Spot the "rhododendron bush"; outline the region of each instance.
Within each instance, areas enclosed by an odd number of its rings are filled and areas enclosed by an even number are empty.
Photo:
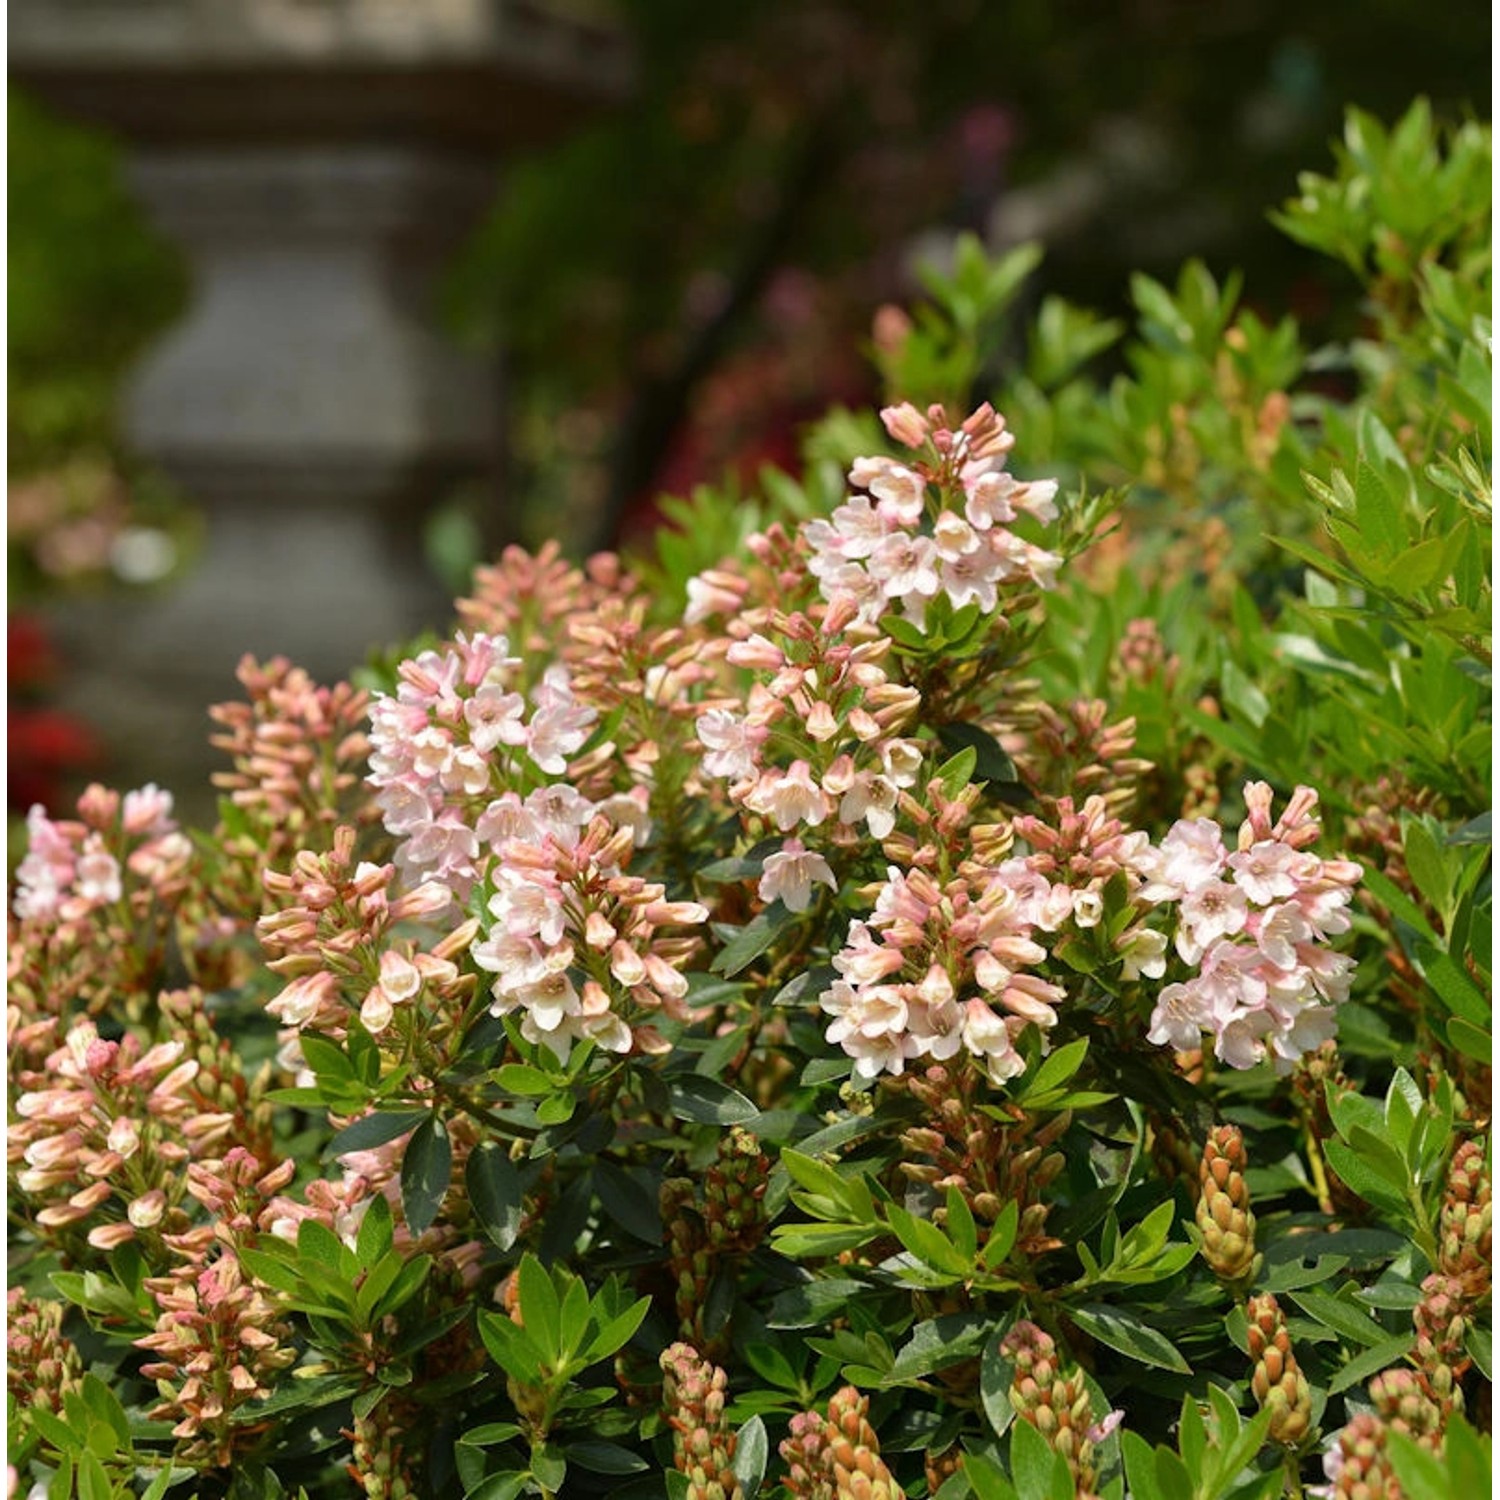
[[[1076,310],[1041,315],[1034,338],[1052,380],[1015,379],[1004,404],[1035,419],[1065,485],[990,402],[956,403],[944,383],[975,384],[1000,312],[1027,266],[968,249],[915,321],[888,314],[879,354],[893,390],[878,423],[839,412],[810,437],[808,469],[742,504],[708,493],[654,556],[569,562],[552,546],[480,569],[453,630],[330,687],[283,661],[241,665],[245,700],[212,710],[228,769],[215,830],[180,829],[167,791],[89,789],[69,819],[34,811],[14,887],[10,954],[11,1460],[15,1493],[440,1496],[1138,1497],[1446,1494],[1485,1479],[1489,1366],[1488,561],[1488,429],[1466,407],[1487,367],[1486,260],[1444,199],[1372,282],[1382,335],[1347,402],[1247,399],[1253,422],[1193,427],[1200,363],[1231,417],[1269,334],[1249,313],[1155,368],[1152,317],[1193,331],[1204,283],[1139,293],[1146,322],[1111,404],[1148,428],[1154,398],[1196,483],[1249,504],[1163,523],[1151,503],[1075,479],[1134,461],[1081,400],[1099,328]],[[1453,178],[1489,138],[1473,127],[1443,144],[1418,112],[1341,162],[1339,182],[1309,178],[1292,225],[1314,243],[1336,198],[1351,259],[1398,252],[1343,182],[1406,171],[1422,149]],[[1266,567],[1254,507],[1273,505],[1296,588]],[[1140,463],[1140,488],[1172,495],[1166,470]]]

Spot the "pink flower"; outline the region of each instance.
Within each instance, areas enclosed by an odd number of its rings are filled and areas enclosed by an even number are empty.
[[[929,598],[939,590],[938,553],[931,539],[922,536],[912,537],[900,532],[889,535],[874,551],[868,562],[869,572],[881,585],[887,598],[904,600],[910,594]]]
[[[981,1059],[992,1082],[1002,1084],[1024,1071],[1024,1060],[1015,1048],[1009,1025],[981,1000],[969,1000],[963,1008],[962,1033],[964,1043],[968,1050]]]
[[[884,457],[867,457],[855,460],[848,475],[852,487],[868,490],[875,498],[881,515],[902,526],[913,526],[920,522],[925,510],[926,484],[921,475],[894,460]]]
[[[172,794],[159,788],[152,782],[137,790],[127,792],[123,798],[121,818],[124,832],[134,837],[159,837],[173,830],[175,825],[171,818],[173,803]]]
[[[567,770],[567,759],[581,749],[596,718],[595,710],[574,698],[566,668],[555,666],[548,669],[534,695],[537,707],[526,729],[526,744],[529,754],[540,770],[549,775],[559,775]]]
[[[1244,891],[1214,879],[1188,890],[1180,902],[1180,923],[1176,936],[1177,951],[1186,963],[1196,963],[1216,939],[1240,932],[1246,926],[1247,906]]]
[[[1296,895],[1302,879],[1317,867],[1318,861],[1278,842],[1263,840],[1229,856],[1228,861],[1235,882],[1253,902],[1262,906]]]
[[[119,901],[123,893],[119,862],[104,849],[102,841],[98,834],[90,834],[84,843],[82,853],[77,862],[75,888],[78,895],[88,902],[101,905]]]
[[[767,731],[763,728],[749,726],[736,714],[724,709],[708,709],[699,716],[696,725],[696,736],[707,752],[703,759],[703,770],[708,775],[739,780],[754,776],[757,770],[759,745],[766,739]]]
[[[787,832],[802,822],[815,827],[828,817],[828,799],[821,789],[813,782],[807,762],[799,759],[783,774],[767,770],[743,800],[750,810],[771,818],[780,831]]]
[[[817,852],[806,850],[801,841],[795,838],[784,841],[782,850],[766,857],[758,887],[759,898],[769,903],[779,898],[790,912],[804,912],[811,903],[813,884],[820,883],[836,891],[837,882],[825,858]]]
[[[525,706],[521,693],[504,691],[499,685],[491,683],[480,687],[464,704],[463,715],[470,732],[470,743],[484,756],[500,744],[517,746],[525,742],[526,732],[521,721]]]

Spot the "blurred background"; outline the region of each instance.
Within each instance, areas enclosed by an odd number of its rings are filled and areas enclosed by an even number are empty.
[[[10,31],[9,806],[59,806],[83,778],[166,783],[204,807],[208,701],[233,695],[238,653],[283,651],[328,677],[421,628],[447,629],[446,599],[504,543],[558,537],[571,552],[616,544],[653,526],[656,498],[798,462],[798,431],[832,404],[866,407],[880,396],[866,353],[877,309],[913,296],[918,264],[942,264],[964,230],[996,249],[1035,238],[1047,247],[1031,296],[1054,290],[1109,315],[1123,308],[1131,269],[1168,277],[1192,254],[1220,273],[1238,265],[1269,315],[1292,311],[1326,337],[1357,326],[1353,287],[1273,231],[1265,212],[1293,192],[1299,168],[1325,169],[1346,103],[1390,121],[1420,92],[1447,118],[1490,117],[1489,7],[1394,0],[1127,0],[771,0],[725,7],[680,0],[147,0],[80,6],[13,0]]]

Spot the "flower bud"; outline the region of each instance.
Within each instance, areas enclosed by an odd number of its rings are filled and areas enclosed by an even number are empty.
[[[1247,1279],[1255,1269],[1255,1221],[1244,1176],[1248,1162],[1240,1130],[1233,1125],[1216,1126],[1206,1141],[1199,1169],[1200,1195],[1196,1213],[1202,1255],[1214,1272],[1227,1282]]]

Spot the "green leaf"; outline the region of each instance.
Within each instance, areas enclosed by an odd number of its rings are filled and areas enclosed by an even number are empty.
[[[367,1150],[386,1144],[415,1128],[428,1115],[426,1110],[402,1110],[398,1111],[375,1111],[355,1121],[335,1134],[324,1149],[324,1158],[335,1158],[351,1152]]]
[[[1269,702],[1265,695],[1232,658],[1226,658],[1221,669],[1220,682],[1225,702],[1240,716],[1258,730],[1263,726],[1269,713]]]
[[[658,1193],[650,1182],[642,1181],[613,1163],[601,1158],[595,1162],[592,1172],[594,1190],[606,1214],[630,1234],[646,1243],[658,1245],[662,1243],[663,1235]]]
[[[475,1446],[488,1446],[507,1441],[521,1434],[522,1430],[518,1424],[511,1422],[487,1423],[468,1430],[458,1439],[460,1443]]]
[[[783,933],[798,921],[798,914],[790,912],[778,898],[733,937],[716,956],[711,966],[711,971],[727,978],[740,973],[771,947]]]
[[[557,1087],[557,1081],[541,1069],[525,1063],[507,1063],[494,1070],[492,1075],[497,1085],[510,1093],[525,1097],[551,1096]]]
[[[371,1267],[391,1249],[393,1238],[393,1223],[389,1200],[378,1193],[371,1201],[361,1222],[356,1240],[355,1254],[360,1266]]]
[[[405,1149],[401,1172],[401,1189],[403,1208],[408,1226],[414,1235],[421,1235],[433,1223],[448,1189],[452,1165],[452,1151],[445,1126],[437,1114],[433,1111],[414,1132]]]
[[[972,1270],[972,1258],[961,1255],[948,1238],[937,1226],[892,1204],[887,1209],[888,1221],[904,1248],[920,1261],[935,1270],[960,1279]]]
[[[619,1314],[603,1323],[585,1351],[588,1358],[591,1362],[611,1357],[635,1335],[651,1306],[650,1297],[643,1297]]]
[[[741,1093],[715,1079],[696,1074],[685,1074],[674,1077],[670,1082],[671,1112],[675,1118],[698,1123],[725,1125],[747,1124],[757,1119],[760,1113],[757,1107]]]
[[[1409,1332],[1395,1337],[1388,1337],[1347,1362],[1329,1381],[1327,1388],[1330,1396],[1357,1385],[1361,1385],[1378,1373],[1404,1359],[1413,1342],[1413,1335]]]
[[[1389,1332],[1370,1318],[1357,1307],[1328,1293],[1309,1289],[1288,1292],[1290,1299],[1321,1324],[1350,1339],[1367,1347],[1383,1344],[1389,1340]]]
[[[1021,1420],[1013,1423],[1010,1432],[1010,1450],[1011,1476],[1021,1500],[1052,1500],[1054,1463],[1066,1463],[1029,1421]]]
[[[1447,912],[1451,884],[1448,864],[1433,828],[1420,818],[1410,817],[1403,820],[1403,853],[1407,869],[1418,890],[1439,913]]]
[[[1168,1500],[1158,1478],[1156,1466],[1156,1453],[1147,1441],[1128,1429],[1120,1432],[1121,1455],[1132,1500]]]
[[[771,1329],[799,1329],[819,1326],[850,1304],[853,1299],[868,1295],[869,1289],[865,1282],[833,1278],[826,1280],[810,1281],[781,1293],[772,1300],[766,1315],[766,1326]]]
[[[356,1077],[352,1063],[342,1048],[334,1042],[317,1034],[304,1032],[300,1037],[300,1047],[304,1059],[321,1082],[325,1080],[352,1083]]]
[[[768,1458],[769,1446],[764,1423],[759,1415],[754,1415],[739,1429],[732,1466],[734,1474],[738,1478],[746,1500],[753,1500],[764,1478]]]
[[[1193,1500],[1193,1486],[1190,1474],[1178,1455],[1159,1445],[1154,1452],[1154,1465],[1159,1489],[1165,1500]]]
[[[977,752],[971,745],[954,755],[936,770],[935,779],[940,782],[944,793],[950,799],[956,798],[973,779],[977,763]]]
[[[1387,1210],[1404,1220],[1410,1210],[1403,1189],[1374,1167],[1359,1153],[1340,1141],[1331,1140],[1324,1143],[1324,1153],[1328,1164],[1348,1187],[1372,1206]],[[1369,1132],[1359,1131],[1360,1135],[1368,1138]]]
[[[573,1117],[577,1102],[573,1094],[566,1092],[554,1092],[540,1102],[536,1110],[536,1119],[544,1126],[552,1126],[564,1124]]]
[[[1404,1500],[1453,1500],[1457,1492],[1452,1488],[1444,1463],[1404,1434],[1392,1430],[1387,1433],[1387,1452],[1391,1466],[1400,1485]]]
[[[639,1455],[617,1443],[601,1439],[569,1440],[566,1449],[568,1462],[590,1472],[611,1475],[626,1475],[646,1471],[649,1466]]]
[[[946,1230],[958,1254],[971,1267],[978,1248],[977,1227],[971,1210],[963,1194],[956,1187],[949,1185],[946,1194]]]
[[[561,1304],[552,1278],[535,1255],[528,1253],[523,1257],[517,1272],[519,1308],[524,1329],[546,1356],[547,1362],[555,1368],[561,1358]]]
[[[937,733],[940,744],[951,756],[969,748],[975,755],[973,774],[978,780],[1003,783],[1013,783],[1020,780],[1016,766],[992,735],[977,725],[963,722],[949,722],[938,726]]]
[[[90,1451],[83,1451],[78,1458],[76,1477],[79,1500],[113,1500],[113,1488],[100,1458]]]
[[[1003,1437],[1014,1419],[1014,1410],[1009,1398],[1009,1390],[1014,1378],[1013,1366],[1001,1353],[1005,1329],[997,1329],[985,1345],[980,1368],[980,1397],[985,1414],[996,1437]]]
[[[1089,1304],[1068,1309],[1068,1315],[1086,1334],[1107,1346],[1149,1365],[1181,1373],[1191,1373],[1189,1366],[1169,1340],[1136,1314],[1101,1304]]]
[[[1455,1415],[1450,1417],[1445,1433],[1444,1457],[1450,1481],[1450,1494],[1457,1496],[1480,1496],[1492,1482],[1490,1447],[1462,1416]]]
[[[487,1236],[502,1251],[510,1249],[518,1235],[522,1219],[523,1195],[519,1175],[505,1148],[493,1141],[483,1141],[470,1153],[465,1172],[465,1181],[470,1202]]]
[[[1427,983],[1449,1011],[1474,1027],[1482,1029],[1492,1023],[1492,1007],[1488,999],[1450,955],[1431,942],[1417,937],[1412,946],[1412,956]]]
[[[1470,1330],[1467,1337],[1465,1347],[1483,1377],[1488,1381],[1492,1381],[1492,1329],[1475,1324]]]
[[[978,1500],[1019,1500],[1016,1490],[1008,1478],[993,1460],[982,1454],[965,1453],[962,1461],[963,1471]]]

